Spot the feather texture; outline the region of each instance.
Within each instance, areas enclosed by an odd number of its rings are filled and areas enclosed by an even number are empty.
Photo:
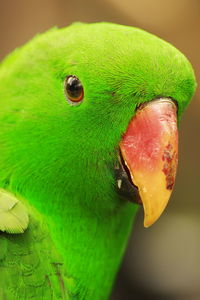
[[[25,207],[15,196],[8,192],[2,189],[0,189],[0,231],[15,234],[19,233],[23,233],[28,226],[29,219],[28,214]]]
[[[30,216],[28,229],[24,233],[19,235],[0,232],[0,299],[5,300],[14,300],[18,299],[23,300],[33,299],[38,300],[46,299],[50,300],[67,299],[73,295],[72,286],[73,288],[73,279],[68,276],[64,267],[64,262],[62,257],[57,250],[50,236],[47,224],[45,223],[45,219],[34,209],[29,206],[28,208]],[[13,206],[18,205],[19,209],[23,207],[23,212],[27,209],[24,204],[20,203],[16,198],[9,194],[2,191],[1,200],[6,198],[11,205],[11,212],[13,208]],[[18,231],[18,224],[17,227],[9,225],[9,233],[13,233],[10,231]],[[27,216],[27,213],[22,213],[20,216]],[[23,224],[27,224],[27,217]],[[5,202],[2,206],[6,209]]]

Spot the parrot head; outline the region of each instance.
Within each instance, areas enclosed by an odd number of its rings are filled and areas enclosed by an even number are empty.
[[[36,36],[32,41],[7,58],[4,64],[2,78],[10,88],[8,97],[15,99],[6,110],[7,153],[5,161],[12,172],[12,185],[25,195],[37,195],[38,190],[45,195],[55,194],[71,201],[78,199],[80,205],[91,209],[97,214],[109,212],[128,200],[142,204],[144,208],[144,225],[148,227],[155,222],[165,208],[173,188],[176,173],[178,149],[178,133],[177,124],[195,91],[195,80],[192,68],[186,57],[170,44],[140,29],[107,23],[76,24],[64,29],[53,29],[43,35]],[[13,117],[8,117],[10,111],[14,112]],[[52,205],[59,205],[55,201]]]

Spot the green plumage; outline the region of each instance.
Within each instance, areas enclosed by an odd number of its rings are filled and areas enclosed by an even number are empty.
[[[4,233],[0,233],[0,283],[0,299],[3,300],[30,299],[47,299],[51,300],[60,299],[70,299],[70,287],[73,286],[73,279],[68,276],[65,269],[63,260],[56,249],[49,233],[43,217],[29,207],[30,221],[29,228],[22,234],[13,234],[9,235]],[[68,290],[66,290],[65,286],[68,286]]]
[[[0,231],[6,232],[9,233],[22,233],[26,230],[29,221],[28,214],[25,207],[22,204],[17,198],[3,190],[0,190]]]
[[[137,207],[121,198],[117,193],[114,172],[114,166],[117,160],[119,142],[138,104],[160,97],[171,97],[178,102],[179,119],[192,96],[196,86],[192,67],[182,53],[169,44],[154,36],[139,29],[114,24],[98,23],[96,24],[75,24],[65,29],[53,29],[36,37],[26,45],[16,50],[4,60],[0,67],[0,187],[14,194],[18,198],[23,199],[30,218],[28,229],[21,235],[10,235],[3,232],[0,236],[0,271],[2,299],[86,299],[91,300],[107,298],[124,251]],[[70,106],[65,97],[63,83],[67,75],[76,75],[82,82],[84,89],[84,101],[78,106]]]

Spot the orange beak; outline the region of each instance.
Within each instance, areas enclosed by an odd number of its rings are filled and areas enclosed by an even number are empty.
[[[168,98],[160,98],[147,103],[140,106],[130,123],[125,134],[124,134],[120,143],[120,148],[123,159],[130,173],[132,181],[136,187],[137,186],[144,210],[144,226],[148,227],[154,223],[159,218],[166,206],[171,195],[175,180],[178,160],[178,140],[177,117],[177,108],[174,102]]]

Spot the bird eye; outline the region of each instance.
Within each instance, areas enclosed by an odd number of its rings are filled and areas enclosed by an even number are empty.
[[[67,76],[65,80],[64,85],[65,94],[68,100],[71,104],[76,104],[80,103],[83,99],[84,93],[83,87],[81,81],[74,75],[69,75],[71,76]]]

